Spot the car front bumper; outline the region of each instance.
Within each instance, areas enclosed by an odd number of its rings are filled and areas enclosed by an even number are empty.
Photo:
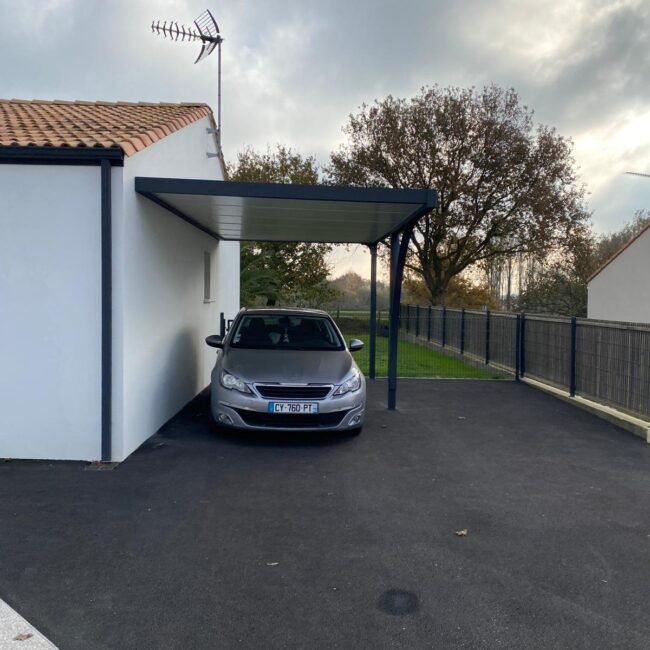
[[[215,386],[214,377],[211,392],[211,407],[212,417],[217,425],[231,428],[262,431],[344,431],[361,427],[363,423],[365,410],[365,382],[363,379],[361,388],[355,392],[319,400],[268,400],[254,394],[249,395],[233,390],[226,389],[219,384]],[[319,403],[319,414],[279,414],[269,413],[268,408],[271,401],[305,401]]]

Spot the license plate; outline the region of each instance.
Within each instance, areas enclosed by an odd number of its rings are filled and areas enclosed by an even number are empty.
[[[298,402],[269,402],[268,407],[268,413],[294,414],[318,414],[318,403]]]

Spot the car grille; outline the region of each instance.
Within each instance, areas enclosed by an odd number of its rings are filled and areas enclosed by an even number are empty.
[[[277,429],[334,427],[340,424],[340,423],[349,410],[344,410],[330,413],[316,414],[273,414],[262,412],[257,412],[240,409],[235,409],[244,422],[249,426],[266,427]]]
[[[256,384],[255,387],[261,396],[268,399],[312,399],[317,400],[324,399],[331,391],[332,385],[318,386],[312,385],[294,386],[280,385]]]

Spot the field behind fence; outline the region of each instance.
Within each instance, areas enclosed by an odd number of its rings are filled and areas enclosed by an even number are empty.
[[[560,317],[402,305],[400,314],[398,376],[480,378],[529,377],[566,391],[618,409],[644,419],[650,419],[650,325]],[[338,310],[332,312],[346,338],[356,337],[368,342],[369,312],[362,310]],[[387,367],[388,312],[380,311],[377,320],[377,376],[385,376]],[[361,367],[367,372],[368,355],[367,346],[357,358]]]

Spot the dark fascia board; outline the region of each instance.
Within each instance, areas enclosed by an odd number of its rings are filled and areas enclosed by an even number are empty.
[[[145,177],[135,177],[135,191],[141,194],[178,194],[212,196],[224,196],[244,198],[304,200],[407,204],[412,204],[432,210],[437,206],[437,194],[434,190],[422,189],[365,188],[318,185],[316,186],[306,185],[258,183],[188,179]]]
[[[33,164],[76,165],[100,165],[102,160],[108,160],[112,166],[123,166],[123,152],[121,148],[117,147],[106,148],[102,147],[72,147],[0,146],[0,164]]]

